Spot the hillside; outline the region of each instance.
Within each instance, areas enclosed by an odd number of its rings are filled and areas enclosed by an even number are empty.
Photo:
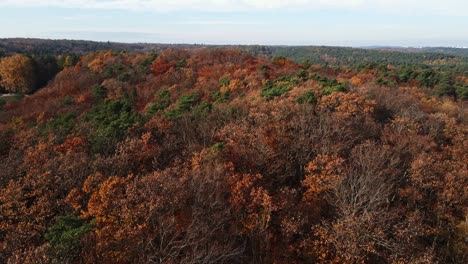
[[[194,47],[147,52],[147,46],[127,46],[111,51],[87,52],[98,48],[83,42],[79,48],[67,48],[66,43],[56,49],[58,53],[82,53],[72,62],[62,64],[44,87],[23,98],[2,103],[0,107],[0,263],[467,263],[468,148],[467,125],[468,76],[462,71],[433,68],[423,65],[389,65],[385,61],[377,65],[358,66],[342,57],[337,57],[341,63],[330,65],[315,62],[301,63],[282,57],[299,51],[292,48],[265,48],[266,56],[256,56],[240,50]],[[21,48],[41,54],[41,47],[25,48]],[[360,54],[358,49],[339,49],[344,52]],[[332,48],[316,48],[316,54],[325,54],[323,50]],[[403,60],[404,55],[396,55],[395,61]],[[110,48],[101,42],[99,48]]]
[[[0,40],[0,54],[24,53],[38,56],[53,55],[58,55],[75,53],[82,54],[92,52],[105,50],[126,51],[141,51],[145,52],[155,50],[160,50],[170,48],[186,48],[195,47],[198,45],[170,44],[149,44],[145,43],[133,44],[110,42],[102,42],[79,40],[59,40],[14,38],[5,38]]]
[[[375,46],[373,47],[366,47],[369,49],[385,50],[394,51],[413,53],[435,53],[451,55],[460,56],[468,56],[468,48],[461,48],[439,47],[421,47],[417,48],[409,47],[385,47]]]
[[[269,59],[282,56],[298,62],[308,60],[312,63],[326,63],[332,65],[345,65],[390,64],[397,66],[404,65],[416,65],[421,64],[430,65],[438,61],[438,66],[457,67],[462,67],[464,71],[468,73],[468,49],[444,48],[417,48],[383,47],[355,48],[319,46],[285,46],[233,45],[216,45],[166,44],[140,43],[135,44],[108,42],[103,42],[72,40],[19,39],[0,39],[0,56],[21,53],[39,56],[71,54],[84,54],[90,52],[107,50],[140,52],[159,51],[170,48],[177,49],[195,49],[199,48],[218,49],[236,49],[245,51],[255,56],[261,56]]]

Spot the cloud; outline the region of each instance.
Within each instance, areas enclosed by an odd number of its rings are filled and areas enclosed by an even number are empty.
[[[169,0],[63,0],[0,0],[0,6],[31,7],[37,7],[41,6],[50,7],[75,8],[96,9],[115,9],[164,12],[189,10],[194,11],[219,12],[245,12],[254,11],[311,10],[354,10],[352,11],[362,10],[389,13],[447,15],[454,15],[467,16],[468,5],[468,1],[464,0],[447,0],[443,1],[437,0]]]

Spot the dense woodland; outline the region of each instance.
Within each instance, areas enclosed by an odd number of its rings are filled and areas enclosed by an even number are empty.
[[[122,50],[87,52],[68,50],[53,54],[39,54],[16,50],[4,52],[0,64],[0,84],[5,91],[26,94],[13,100],[3,98],[0,108],[0,263],[466,263],[468,227],[468,157],[467,118],[468,78],[464,56],[440,53],[404,53],[392,51],[367,51],[384,57],[394,53],[393,63],[368,55],[369,63],[354,63],[346,49],[338,50],[323,61],[305,57],[288,59],[282,54],[255,56],[244,49],[182,47],[149,51]],[[256,47],[266,51],[284,47]],[[52,63],[40,62],[48,57]]]

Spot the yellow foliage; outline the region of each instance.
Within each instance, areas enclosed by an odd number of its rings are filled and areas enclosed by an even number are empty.
[[[112,58],[112,51],[103,51],[98,54],[94,60],[92,60],[87,66],[92,70],[101,73],[104,71],[106,65],[109,58]]]
[[[26,93],[30,93],[34,89],[35,81],[36,81],[32,59],[26,56],[17,54],[12,56],[3,58],[0,62],[0,84],[7,90],[11,92]]]
[[[368,100],[355,94],[351,93],[333,93],[322,98],[319,104],[319,110],[326,110],[335,112],[344,116],[354,116],[369,115],[373,113],[376,102],[372,100]]]

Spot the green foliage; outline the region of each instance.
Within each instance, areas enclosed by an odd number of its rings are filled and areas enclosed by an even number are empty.
[[[137,100],[138,93],[137,92],[135,88],[131,88],[133,89],[130,92],[129,97],[129,101],[133,103]]]
[[[158,95],[155,101],[149,108],[147,112],[147,113],[151,115],[159,111],[162,111],[166,109],[170,104],[171,103],[170,98],[170,94],[168,90],[162,90]]]
[[[408,67],[402,67],[397,71],[398,79],[401,82],[405,83],[412,79],[416,79],[414,78],[418,75],[417,74],[412,68]]]
[[[127,72],[120,74],[117,78],[118,81],[123,82],[127,82],[131,79],[131,75]]]
[[[218,86],[220,88],[224,86],[226,86],[230,84],[230,79],[226,77],[225,77],[221,79]]]
[[[333,85],[335,86],[326,87],[326,88],[321,90],[320,93],[320,94],[325,95],[329,95],[334,92],[346,92],[347,90],[347,85],[342,83],[343,84]]]
[[[76,120],[76,114],[72,112],[68,113],[67,113],[60,115],[59,115],[49,122],[41,131],[41,135],[45,135],[50,133],[54,133],[58,138],[59,142],[64,140],[67,135],[71,133],[71,131],[75,128]]]
[[[317,74],[315,74],[310,77],[310,79],[317,81],[323,88],[320,92],[320,94],[324,95],[328,95],[334,92],[346,92],[348,88],[348,84],[346,83],[341,83],[339,82],[335,79],[330,79],[326,77],[323,77]]]
[[[141,67],[147,69],[145,68],[149,68],[149,67],[157,57],[159,55],[154,51],[150,53],[140,64]]]
[[[456,95],[458,99],[464,100],[468,99],[468,85],[464,85],[466,86],[457,86],[455,87]]]
[[[258,67],[258,70],[260,73],[261,74],[266,78],[270,77],[269,76],[268,67],[264,65],[262,65]]]
[[[229,92],[222,93],[219,91],[215,91],[210,94],[210,99],[215,103],[222,103],[226,102],[230,100],[230,96]]]
[[[93,93],[94,97],[98,100],[101,100],[105,98],[107,94],[107,88],[101,85],[97,85],[93,86]]]
[[[61,69],[58,64],[57,60],[58,59],[53,56],[47,55],[49,56],[36,56],[31,58],[34,60],[34,69],[37,80],[36,81],[36,85],[35,90],[36,90],[43,87],[47,85],[49,81],[53,79],[55,76]]]
[[[70,97],[65,98],[62,102],[62,106],[66,106],[71,105],[74,103],[74,99]]]
[[[297,99],[297,102],[300,104],[316,104],[317,100],[317,99],[313,91],[307,91],[301,96]]]
[[[290,91],[291,89],[289,85],[285,84],[281,84],[279,85],[272,82],[268,81],[264,86],[260,95],[268,100],[269,100],[282,95]]]
[[[218,90],[210,93],[210,97],[211,101],[215,101],[221,96],[221,92]]]
[[[292,76],[284,75],[286,76],[282,76],[274,80],[275,83],[285,82],[291,84],[291,85],[295,85],[299,84],[299,80],[295,77],[297,76]]]
[[[417,78],[416,78],[422,86],[431,87],[433,87],[436,83],[437,85],[440,76],[433,70],[431,69],[426,69],[419,73]]]
[[[293,76],[283,76],[278,78],[273,81],[267,81],[264,85],[261,94],[261,96],[268,100],[270,100],[274,98],[282,95],[290,91],[292,85],[297,85],[299,82],[299,80]]]
[[[325,87],[331,87],[336,86],[340,84],[336,79],[330,79],[326,77],[318,75],[319,74],[314,74],[309,78],[316,81],[322,86]]]
[[[277,57],[284,57],[299,62],[307,61],[307,63],[303,63],[303,67],[307,68],[308,64],[319,64],[323,65],[330,64],[340,66],[349,66],[357,68],[363,67],[368,68],[379,64],[384,66],[391,65],[397,66],[416,65],[421,65],[433,61],[444,60],[442,67],[458,66],[461,69],[468,69],[467,49],[434,48],[425,48],[409,50],[402,48],[396,48],[392,50],[352,48],[338,47],[314,46],[298,46],[294,47],[268,46],[246,46],[241,48],[255,56],[263,56],[271,58]],[[331,57],[335,59],[332,61],[328,60]],[[452,60],[457,57],[461,60]]]
[[[303,61],[302,59],[301,66],[305,69],[309,69],[312,65],[311,61],[308,59],[304,59]]]
[[[186,112],[192,109],[193,106],[197,103],[199,99],[199,95],[196,93],[191,93],[191,94],[183,96],[181,98],[178,103],[177,108],[180,112]]]
[[[437,95],[442,96],[456,96],[456,88],[453,86],[447,83],[442,83],[435,86],[435,91]]]
[[[61,55],[57,60],[57,66],[61,69],[69,67],[71,67],[77,64],[80,58],[79,55],[75,54],[69,54],[67,55]]]
[[[105,78],[109,78],[113,77],[118,74],[122,72],[124,70],[124,66],[120,64],[114,64],[112,65],[107,67],[104,72],[104,76]]]
[[[397,83],[393,81],[388,78],[387,79],[387,75],[382,75],[376,79],[376,83],[383,86],[396,87],[398,85]]]
[[[186,67],[187,65],[187,63],[185,59],[183,60],[181,60],[176,63],[175,67],[178,71],[179,70]]]
[[[308,72],[306,70],[302,70],[297,73],[297,77],[302,80],[307,80],[308,76]]]
[[[204,117],[212,110],[213,106],[211,103],[206,102],[202,102],[202,103],[194,107],[192,113],[193,111],[193,116]]]
[[[84,117],[84,121],[90,123],[92,128],[90,130],[89,140],[92,146],[92,150],[96,153],[111,151],[115,143],[123,139],[127,129],[139,120],[140,117],[138,113],[133,110],[130,103],[125,100],[105,100],[96,106]]]
[[[220,150],[225,148],[225,143],[223,142],[217,142],[211,146],[213,147],[211,148],[216,149],[220,149]]]
[[[176,119],[186,112],[191,111],[198,102],[200,99],[200,97],[198,93],[192,93],[181,97],[177,103],[177,105],[175,108],[168,112],[166,112],[166,116],[171,119]]]
[[[94,223],[86,221],[86,220],[71,214],[61,216],[56,219],[56,223],[48,229],[48,231],[45,235],[46,240],[48,241],[51,247],[50,252],[52,258],[62,263],[64,263],[76,260],[80,257],[81,249],[81,240],[86,234],[92,230]]]
[[[0,99],[0,111],[7,102],[5,99],[1,98]]]

